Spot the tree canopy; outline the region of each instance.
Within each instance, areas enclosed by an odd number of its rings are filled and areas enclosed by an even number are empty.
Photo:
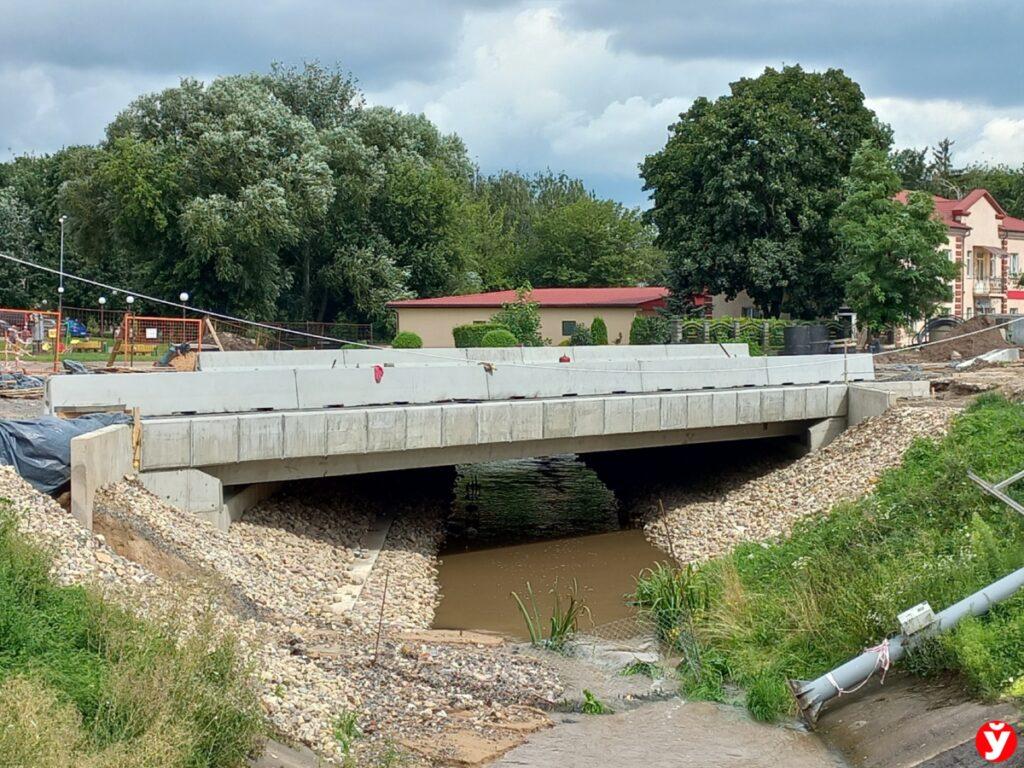
[[[68,214],[68,271],[170,299],[187,289],[194,305],[260,319],[344,320],[384,324],[384,304],[390,299],[509,288],[531,280],[542,286],[565,280],[574,285],[634,284],[657,279],[661,266],[653,232],[636,211],[592,195],[579,180],[548,172],[530,176],[509,172],[481,178],[459,136],[443,133],[423,115],[406,114],[383,106],[367,107],[351,75],[313,63],[300,67],[273,66],[267,73],[222,77],[207,83],[189,79],[161,92],[140,96],[111,121],[99,146],[71,148],[43,157],[22,157],[0,165],[0,249],[55,267],[61,214]],[[52,278],[1,265],[0,304],[28,305],[53,294]],[[71,282],[66,299],[92,305],[100,293]]]
[[[731,298],[745,290],[768,315],[789,312],[798,317],[820,316],[834,310],[843,298],[843,288],[836,272],[835,241],[830,221],[840,202],[842,178],[848,173],[853,155],[865,140],[881,148],[888,148],[891,133],[864,104],[862,89],[839,69],[813,74],[793,65],[731,84],[730,93],[713,101],[699,97],[670,129],[670,137],[663,150],[647,157],[640,169],[654,204],[649,216],[659,232],[656,243],[668,252],[668,284],[677,302],[699,292],[724,293]]]
[[[938,247],[947,241],[946,226],[935,215],[934,203],[928,193],[910,192],[905,205],[894,198],[901,188],[901,179],[883,151],[866,142],[853,158],[843,200],[835,219],[841,263],[840,273],[846,288],[846,298],[862,323],[873,330],[905,325],[932,315],[938,303],[951,299],[949,283],[957,274],[957,266]]]

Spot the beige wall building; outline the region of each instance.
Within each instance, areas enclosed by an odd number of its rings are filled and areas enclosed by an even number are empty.
[[[953,200],[933,195],[937,214],[947,226],[947,242],[942,248],[949,258],[960,266],[960,272],[952,283],[953,299],[942,307],[947,313],[967,320],[979,314],[1024,314],[1024,290],[1018,286],[1024,264],[1024,220],[1009,216],[986,189],[975,189],[961,199]],[[897,198],[905,202],[908,194],[905,190]]]
[[[609,344],[628,344],[631,323],[638,314],[651,314],[664,305],[669,290],[661,287],[617,288],[539,288],[532,291],[531,300],[539,304],[542,337],[557,345],[570,337],[578,322],[590,326],[595,317],[601,317],[607,325]],[[387,307],[397,313],[398,331],[410,331],[419,335],[425,347],[454,347],[452,329],[460,325],[486,322],[506,304],[517,300],[514,290],[487,293],[389,302]]]

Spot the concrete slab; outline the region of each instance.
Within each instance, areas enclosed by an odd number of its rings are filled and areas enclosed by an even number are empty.
[[[70,443],[71,513],[87,530],[92,530],[95,492],[103,486],[117,481],[133,470],[132,426],[124,425],[113,425],[73,438]]]
[[[572,434],[576,436],[605,434],[605,404],[603,399],[596,398],[594,399],[580,399],[573,402]]]
[[[682,394],[665,395],[661,398],[660,421],[659,428],[663,430],[680,429],[688,426],[688,395]]]
[[[238,420],[239,437],[238,454],[238,461],[258,460],[284,457],[284,432],[281,414],[260,414]]]
[[[545,435],[545,416],[544,403],[540,402],[515,401],[511,404],[511,441],[529,441],[542,439]]]
[[[238,461],[239,441],[239,432],[238,417],[214,417],[206,416],[193,419],[191,433],[191,447],[192,465],[199,466],[218,464]]]
[[[738,392],[717,392],[712,394],[712,425],[717,426],[730,425],[739,423],[738,412]]]
[[[442,445],[449,446],[474,444],[479,442],[478,410],[476,405],[461,405],[441,405],[442,417]]]
[[[191,448],[191,418],[153,420],[142,421],[141,468],[147,470],[184,467],[192,465]]]
[[[476,408],[478,419],[479,441],[485,443],[506,442],[511,440],[511,405],[507,403],[480,403]]]
[[[633,397],[609,397],[603,399],[604,405],[604,434],[627,433],[633,431]]]
[[[384,408],[367,410],[367,451],[384,451],[401,450],[406,447],[406,429],[407,409],[401,408]]]
[[[691,393],[686,395],[687,403],[686,428],[704,428],[713,426],[713,393]]]
[[[575,405],[572,401],[548,401],[543,404],[543,437],[548,439],[568,437],[573,435],[573,417]]]
[[[326,454],[349,453],[361,453],[368,450],[368,411],[330,411],[325,414],[326,442]]]
[[[409,450],[438,447],[442,445],[442,411],[440,406],[407,409],[406,420],[406,439],[405,448]]]
[[[322,456],[328,454],[327,436],[328,430],[327,423],[328,413],[322,412],[287,414],[283,421],[284,447],[284,456]]]
[[[655,431],[661,429],[661,410],[662,396],[641,396],[632,398],[633,422],[633,432],[638,433],[642,432]]]

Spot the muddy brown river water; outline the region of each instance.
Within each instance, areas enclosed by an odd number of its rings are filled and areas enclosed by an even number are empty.
[[[548,458],[464,466],[458,469],[453,505],[440,565],[441,602],[435,614],[434,628],[488,630],[519,639],[526,638],[526,626],[511,594],[515,591],[526,600],[527,582],[532,588],[541,617],[547,621],[556,588],[563,598],[575,580],[590,612],[580,621],[582,630],[630,616],[634,612],[626,600],[640,571],[668,558],[648,542],[640,530],[629,527],[630,522],[615,495],[588,466],[575,456],[557,456]]]

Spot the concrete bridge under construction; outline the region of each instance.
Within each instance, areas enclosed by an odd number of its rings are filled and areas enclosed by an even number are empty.
[[[72,440],[72,512],[90,527],[94,490],[131,472],[155,494],[224,528],[283,481],[566,453],[583,453],[782,436],[801,436],[811,451],[825,444],[849,425],[885,409],[897,395],[927,394],[927,383],[875,384],[871,355],[750,357],[743,344],[622,347],[438,350],[347,350],[292,352],[203,352],[200,371],[191,373],[127,374],[52,377],[47,384],[46,403],[50,413],[139,408],[139,426],[112,426]]]

